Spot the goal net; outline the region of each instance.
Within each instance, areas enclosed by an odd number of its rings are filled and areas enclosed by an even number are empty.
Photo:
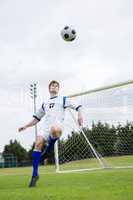
[[[64,132],[57,144],[56,142],[55,149],[56,171],[61,172],[88,170],[100,169],[107,168],[124,168],[133,167],[133,81],[128,81],[128,82],[116,84],[105,87],[83,92],[79,94],[74,94],[69,97],[72,102],[77,102],[82,105],[83,114],[84,120],[84,127],[82,128],[78,127],[77,120],[77,113],[66,108]]]

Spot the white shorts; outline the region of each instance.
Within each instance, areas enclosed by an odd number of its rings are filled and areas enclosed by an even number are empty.
[[[43,140],[47,140],[50,135],[52,135],[51,131],[51,127],[56,126],[54,127],[59,127],[63,133],[63,123],[62,123],[58,121],[51,124],[47,124],[49,123],[46,124],[44,123],[43,122],[38,124],[39,125],[38,128],[38,134],[36,135],[41,136],[45,139]]]

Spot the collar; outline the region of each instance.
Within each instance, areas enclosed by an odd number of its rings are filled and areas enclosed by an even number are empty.
[[[52,99],[59,97],[57,96],[54,96],[52,97],[49,98]]]

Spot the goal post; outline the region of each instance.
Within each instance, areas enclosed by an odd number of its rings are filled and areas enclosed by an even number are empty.
[[[60,140],[56,143],[55,148],[55,152],[56,172],[66,172],[88,170],[100,169],[107,168],[128,168],[133,167],[133,80],[130,81],[118,83],[103,87],[97,88],[68,96],[72,102],[77,102],[82,105],[83,110],[84,122],[84,127],[82,128],[78,126],[77,121],[77,113],[66,108],[65,114],[65,118],[64,131]]]

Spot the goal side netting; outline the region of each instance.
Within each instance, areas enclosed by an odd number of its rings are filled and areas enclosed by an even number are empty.
[[[93,90],[83,92],[79,94],[74,94],[69,97],[72,102],[77,102],[82,106],[84,121],[84,127],[79,127],[77,123],[77,113],[69,109],[66,109],[65,114],[65,120],[64,131],[61,138],[55,146],[55,150],[56,172],[66,172],[88,170],[100,169],[107,168],[126,168],[133,167],[133,81],[128,81],[126,82],[112,85],[101,88],[97,88]]]

